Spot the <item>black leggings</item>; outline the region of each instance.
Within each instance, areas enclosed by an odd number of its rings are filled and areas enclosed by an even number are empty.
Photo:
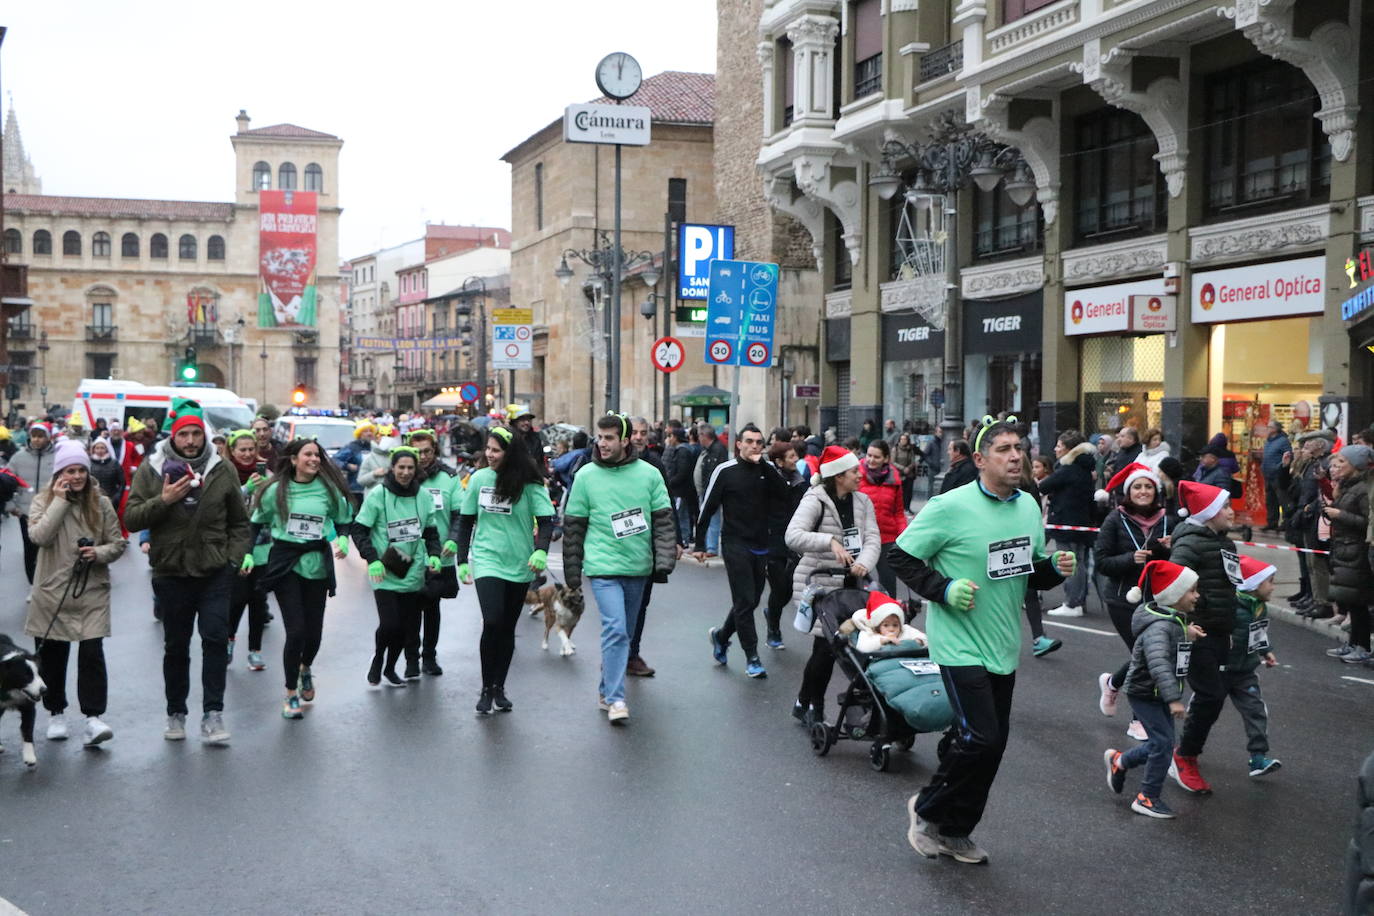
[[[1032,589],[1028,589],[1023,600],[1023,610],[1029,624],[1033,638],[1039,640],[1045,636],[1042,618],[1043,607],[1040,593]]]
[[[769,596],[765,613],[766,627],[768,636],[780,635],[782,611],[793,598],[793,576],[799,557],[793,555],[780,557],[770,556],[767,562],[767,578],[769,589]]]
[[[407,635],[413,627],[419,627],[421,592],[399,592],[387,589],[375,589],[374,594],[378,617],[378,624],[374,636],[374,668],[383,662],[385,672],[392,673],[404,647]]]
[[[1107,598],[1105,602],[1111,622],[1128,649],[1128,659],[1112,675],[1110,683],[1114,689],[1121,690],[1125,680],[1130,661],[1130,654],[1133,650],[1134,638],[1131,627],[1135,606],[1125,600],[1114,598]]]
[[[107,693],[107,676],[102,637],[79,641],[77,660],[77,693],[81,712],[88,716],[100,716],[106,711]],[[54,716],[63,713],[67,706],[66,677],[71,642],[52,639],[36,640],[40,675],[47,686],[42,702],[45,709]]]
[[[474,581],[483,620],[483,628],[480,640],[480,650],[482,681],[484,687],[496,686],[504,687],[515,646],[515,629],[520,616],[525,595],[529,586],[529,582],[515,582],[495,577],[478,577]]]
[[[279,582],[274,590],[281,613],[285,632],[285,641],[283,651],[283,669],[285,686],[288,691],[296,691],[300,669],[312,665],[320,646],[328,582],[323,579],[307,579],[289,571]]]
[[[1367,605],[1338,603],[1337,607],[1338,613],[1347,614],[1350,625],[1349,638],[1349,644],[1369,650],[1371,634],[1370,613]]]
[[[261,573],[256,570],[246,576],[237,576],[232,587],[230,603],[230,615],[229,638],[233,640],[241,623],[245,607],[248,611],[248,647],[250,652],[261,652],[263,633],[267,622],[268,606],[267,597],[256,588]]]
[[[812,706],[819,712],[823,712],[825,700],[825,692],[832,676],[835,658],[828,641],[822,637],[815,637],[812,652],[805,666],[802,684],[797,700],[804,706]]]

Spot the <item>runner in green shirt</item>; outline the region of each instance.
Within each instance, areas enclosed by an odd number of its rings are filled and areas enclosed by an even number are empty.
[[[909,801],[909,843],[924,856],[948,855],[965,864],[987,862],[987,855],[969,836],[980,820],[1006,744],[1021,634],[1021,610],[1026,588],[1049,589],[1074,572],[1075,557],[1067,552],[1046,556],[1042,518],[1037,505],[1018,488],[1021,477],[1021,429],[1014,418],[997,422],[988,417],[976,438],[973,459],[980,476],[969,485],[955,488],[932,499],[897,539],[889,562],[900,578],[931,603],[927,629],[931,659],[938,663],[958,725],[941,749],[940,764],[930,783]]]
[[[282,658],[287,696],[281,714],[288,719],[302,719],[301,702],[313,702],[315,695],[311,667],[321,644],[326,597],[335,592],[334,559],[346,556],[348,541],[342,534],[334,538],[332,554],[328,538],[331,528],[347,527],[351,514],[347,482],[336,466],[326,457],[322,447],[313,439],[296,439],[283,448],[278,457],[271,482],[259,491],[251,519],[255,538],[265,525],[271,532],[271,546],[257,586],[264,592],[275,592],[286,632]],[[251,551],[243,560],[242,570],[253,571],[257,562]]]
[[[458,522],[458,513],[462,484],[455,471],[438,459],[438,437],[433,430],[423,429],[410,433],[408,444],[416,449],[419,466],[417,481],[421,489],[432,501],[433,523],[443,544],[440,572],[426,576],[421,600],[419,617],[414,622],[414,629],[407,633],[405,645],[405,676],[407,680],[415,679],[421,671],[425,676],[439,676],[444,672],[437,662],[437,644],[440,631],[442,599],[456,597],[459,589],[454,557]]]
[[[506,712],[513,708],[504,688],[514,649],[515,630],[529,584],[536,574],[545,569],[552,530],[553,509],[541,472],[526,448],[522,437],[505,427],[491,427],[484,446],[487,466],[474,473],[461,493],[460,524],[456,547],[459,578],[475,584],[484,625],[479,646],[483,686],[475,710],[480,715],[489,715],[494,704],[497,711]]]
[[[368,562],[367,570],[378,612],[374,654],[367,678],[370,686],[378,687],[383,677],[391,687],[406,687],[406,682],[394,669],[403,647],[405,636],[418,618],[425,571],[440,570],[440,540],[433,523],[433,502],[429,494],[421,491],[417,482],[418,457],[414,448],[397,445],[388,455],[390,467],[380,484],[367,493],[353,525],[353,539],[361,557]]]

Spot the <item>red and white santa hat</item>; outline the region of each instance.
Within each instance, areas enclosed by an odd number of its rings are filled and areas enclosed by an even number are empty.
[[[1248,556],[1239,557],[1242,580],[1237,586],[1237,590],[1249,592],[1253,592],[1267,579],[1276,574],[1276,566]]]
[[[818,484],[821,480],[838,475],[851,468],[857,467],[859,463],[858,458],[849,450],[837,445],[832,445],[825,448],[820,458],[819,469],[819,475],[812,475],[812,485]]]
[[[855,611],[851,618],[856,624],[866,629],[875,631],[886,618],[897,615],[899,623],[905,623],[905,615],[902,606],[892,598],[878,591],[869,592],[869,596],[866,606]]]
[[[1203,523],[1217,515],[1231,498],[1229,492],[1221,488],[1190,481],[1181,481],[1178,486],[1179,499],[1181,504],[1177,514],[1181,517],[1190,517],[1194,522]]]
[[[1117,472],[1108,482],[1106,488],[1097,490],[1094,495],[1097,502],[1105,505],[1109,500],[1111,492],[1119,489],[1122,493],[1127,492],[1133,482],[1137,479],[1143,478],[1153,481],[1157,492],[1161,487],[1161,483],[1157,473],[1151,468],[1139,462],[1133,462]]]
[[[1133,604],[1138,604],[1143,600],[1147,590],[1159,605],[1170,607],[1181,598],[1198,580],[1198,574],[1190,569],[1168,561],[1153,560],[1146,563],[1139,578],[1137,586],[1131,587],[1126,596],[1127,600]]]

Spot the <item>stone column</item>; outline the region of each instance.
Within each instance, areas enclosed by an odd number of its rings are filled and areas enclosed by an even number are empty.
[[[834,42],[840,25],[834,17],[807,13],[788,25],[787,35],[793,46],[794,68],[794,125],[809,121],[832,121],[833,95]]]

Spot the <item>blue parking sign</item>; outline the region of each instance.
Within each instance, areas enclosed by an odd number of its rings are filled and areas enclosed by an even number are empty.
[[[709,274],[705,358],[706,364],[769,368],[772,364],[779,269],[777,264],[717,259],[711,263]]]
[[[732,259],[734,255],[734,227],[724,225],[684,224],[678,226],[678,300],[705,300],[707,296],[710,263],[716,259]]]

